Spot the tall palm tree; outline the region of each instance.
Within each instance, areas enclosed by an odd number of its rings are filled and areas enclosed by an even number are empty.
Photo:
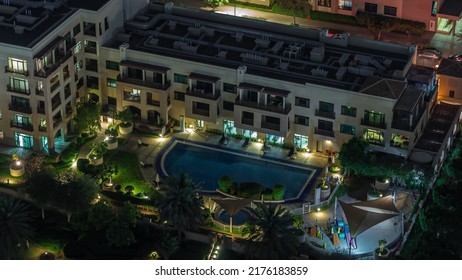
[[[158,202],[157,206],[160,213],[160,220],[172,225],[178,230],[178,239],[181,243],[181,235],[184,230],[194,228],[198,223],[202,223],[204,219],[202,214],[203,204],[203,200],[197,197],[197,191],[198,185],[191,180],[184,172],[178,177],[171,176],[168,181],[168,186],[165,190],[165,196]]]
[[[296,16],[296,10],[307,12],[312,8],[311,0],[272,0],[271,5],[278,5],[287,11],[292,11],[293,23],[295,26],[296,22],[295,23]]]
[[[255,208],[249,210],[254,218],[251,222],[247,223],[244,228],[242,233],[247,238],[243,242],[245,252],[248,257],[252,259],[289,259],[297,255],[297,238],[294,229],[292,228],[294,219],[287,209],[281,207],[275,204],[270,204],[266,205],[262,203],[257,203]]]
[[[19,252],[27,247],[27,242],[33,235],[35,230],[31,224],[34,220],[33,213],[25,203],[10,196],[4,195],[0,195],[0,259],[12,259],[17,257]]]

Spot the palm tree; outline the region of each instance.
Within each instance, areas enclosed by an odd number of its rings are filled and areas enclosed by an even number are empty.
[[[262,203],[257,203],[255,208],[249,210],[254,218],[251,222],[247,223],[243,229],[242,233],[247,238],[243,242],[245,252],[248,257],[252,259],[288,259],[297,256],[297,238],[293,226],[294,219],[287,209],[281,207],[275,204],[266,205]]]
[[[194,228],[198,223],[202,223],[204,219],[202,213],[203,205],[203,201],[197,197],[197,191],[198,185],[191,180],[185,173],[182,173],[179,178],[173,176],[168,179],[168,186],[165,190],[165,196],[159,201],[157,206],[160,213],[160,220],[172,225],[178,230],[178,239],[181,243],[181,235],[184,230]]]
[[[30,224],[34,220],[33,213],[25,203],[10,196],[4,195],[0,195],[0,259],[12,259],[18,256],[19,252],[27,247],[28,241],[33,235],[35,230]]]
[[[306,12],[310,11],[312,7],[311,0],[272,0],[271,6],[272,5],[278,5],[283,9],[287,11],[292,11],[293,21],[293,25],[296,25],[295,18],[296,20],[296,10],[300,10],[301,11]]]
[[[157,251],[161,257],[163,257],[164,260],[168,260],[170,256],[174,253],[179,249],[180,245],[178,238],[175,236],[173,236],[168,233],[163,233],[161,238],[157,243],[156,245]]]

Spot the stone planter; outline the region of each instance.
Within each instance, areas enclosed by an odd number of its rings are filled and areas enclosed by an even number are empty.
[[[377,260],[383,260],[388,259],[390,252],[388,249],[383,250],[386,252],[380,254],[376,251],[378,250],[377,248],[374,252],[374,259]]]
[[[374,200],[379,198],[382,197],[382,193],[379,191],[375,192],[369,191],[367,194],[367,201]]]
[[[12,163],[10,166],[10,175],[14,177],[18,177],[22,176],[25,172],[24,164],[17,165],[16,163]]]
[[[375,180],[375,188],[380,191],[387,191],[389,189],[390,185],[390,179],[386,178],[383,182],[381,178],[380,181],[377,177]]]
[[[329,197],[331,192],[330,187],[331,186],[325,186],[321,187],[321,200],[325,200]]]
[[[118,142],[116,138],[113,138],[116,140],[108,139],[110,140],[106,140],[107,145],[107,149],[109,150],[113,150],[117,148],[118,148]]]
[[[103,162],[103,158],[102,156],[100,157],[95,157],[89,156],[90,165],[91,164],[95,165],[99,165],[103,164],[104,160]]]
[[[119,133],[124,135],[132,133],[133,129],[133,123],[130,123],[130,125],[126,125],[120,124],[119,127]]]

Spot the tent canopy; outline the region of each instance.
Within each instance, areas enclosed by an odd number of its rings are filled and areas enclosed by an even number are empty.
[[[372,212],[383,213],[400,213],[393,202],[393,197],[390,195],[387,196],[383,197],[373,200],[361,202],[354,203],[350,204],[358,208],[360,208],[364,210],[368,210]]]
[[[232,217],[241,210],[249,204],[250,204],[252,200],[248,199],[211,199],[219,205],[226,211],[227,211],[230,217]]]

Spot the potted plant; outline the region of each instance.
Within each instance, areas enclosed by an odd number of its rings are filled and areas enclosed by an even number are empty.
[[[378,242],[379,247],[375,250],[375,254],[374,255],[376,259],[386,259],[389,255],[389,251],[385,246],[387,243],[388,242],[384,239],[380,240]]]
[[[103,156],[106,151],[107,147],[107,143],[104,142],[104,141],[96,144],[91,143],[90,145],[92,149],[91,150],[88,156],[91,164],[96,165],[101,165],[103,162]]]
[[[377,190],[384,191],[388,190],[390,186],[390,179],[387,177],[377,177],[375,180],[375,187]]]
[[[25,171],[24,163],[22,162],[21,161],[19,157],[16,153],[13,153],[11,159],[12,159],[12,163],[10,165],[10,175],[14,177],[19,177],[23,175]]]
[[[121,134],[128,134],[132,132],[133,130],[133,115],[130,109],[128,108],[124,110],[119,112],[118,112],[115,118],[120,121],[119,128],[120,135]]]
[[[368,192],[367,195],[367,199],[368,201],[377,199],[381,197],[382,197],[382,193],[376,189],[374,188]]]
[[[293,225],[295,229],[295,233],[298,237],[298,241],[302,244],[305,240],[305,233],[303,229],[304,222],[303,220],[303,216],[301,215],[294,215],[293,218]]]

